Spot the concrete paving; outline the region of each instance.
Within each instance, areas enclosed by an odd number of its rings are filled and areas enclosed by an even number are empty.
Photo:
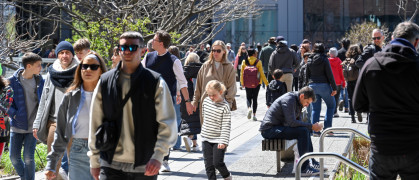
[[[247,120],[247,110],[245,90],[238,90],[236,98],[238,110],[232,112],[232,124],[230,141],[225,158],[226,165],[233,175],[233,179],[255,180],[264,179],[295,179],[295,175],[292,172],[293,166],[293,162],[281,162],[282,168],[280,173],[276,173],[276,156],[275,152],[265,151],[261,151],[261,142],[262,138],[259,131],[260,122],[263,118],[267,109],[265,102],[265,89],[261,88],[259,93],[258,102],[258,108],[256,116],[259,121]],[[172,172],[161,172],[158,178],[160,180],[187,180],[185,179],[196,180],[207,179],[203,158],[202,151],[196,152],[188,152],[184,149],[182,140],[182,146],[183,150],[171,151],[169,163]],[[350,138],[350,134],[342,133],[335,133],[335,137],[325,137],[325,152],[334,152],[342,154]],[[367,134],[367,127],[365,117],[362,123],[352,124],[349,115],[340,111],[340,118],[333,118],[333,127],[349,127],[354,128],[366,134]],[[325,166],[329,169],[325,174],[330,175],[332,170],[338,161],[333,159],[325,159]],[[318,153],[319,147],[319,137],[312,137],[314,151]],[[324,116],[326,108],[324,102],[322,106],[321,121]],[[44,179],[43,173],[39,172],[36,175],[36,179]],[[318,175],[317,177],[302,178],[305,179],[319,179]],[[223,179],[219,175],[217,179]],[[197,140],[200,141],[199,135]]]

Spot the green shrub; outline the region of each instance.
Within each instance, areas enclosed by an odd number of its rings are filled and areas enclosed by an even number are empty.
[[[44,169],[45,165],[46,165],[47,147],[46,145],[41,143],[42,144],[37,144],[35,153],[34,155],[35,159],[36,171],[40,171],[40,170]],[[8,152],[4,152],[1,158],[0,167],[0,169],[3,169],[3,174],[14,175],[16,175],[16,172],[10,160],[9,156],[9,152],[7,151]],[[22,153],[21,153],[23,156],[23,149],[22,147]],[[22,159],[23,161],[23,157],[22,155]]]

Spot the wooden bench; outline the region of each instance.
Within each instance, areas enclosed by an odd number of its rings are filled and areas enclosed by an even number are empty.
[[[281,151],[284,150],[285,150],[285,141],[287,140],[279,139],[265,139],[263,140],[262,141],[262,151],[276,151],[276,158],[277,168],[277,172],[280,172],[281,170]]]

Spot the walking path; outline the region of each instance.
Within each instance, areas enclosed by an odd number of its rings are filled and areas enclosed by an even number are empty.
[[[258,102],[258,109],[256,115],[258,121],[247,120],[247,110],[245,90],[238,90],[236,98],[238,110],[232,112],[232,124],[230,141],[225,158],[226,165],[233,175],[233,179],[247,180],[274,179],[295,179],[294,174],[292,172],[293,166],[292,162],[288,163],[281,162],[282,167],[281,173],[276,173],[276,153],[274,152],[261,150],[261,142],[262,138],[259,131],[260,122],[263,118],[267,109],[265,102],[265,89],[261,88],[259,93]],[[188,152],[184,149],[179,151],[171,151],[169,161],[171,172],[161,172],[158,178],[160,180],[196,180],[207,179],[205,172],[205,168],[203,158],[202,151],[196,152]],[[325,138],[325,151],[330,152],[343,153],[351,134],[341,133],[335,133],[335,136]],[[340,118],[333,118],[333,127],[349,127],[357,129],[363,133],[367,134],[367,125],[364,117],[363,123],[352,124],[348,113],[339,112]],[[332,170],[337,162],[335,159],[325,159],[325,166],[329,169],[325,174],[330,175]],[[319,137],[312,137],[314,151],[318,153],[319,145]],[[43,173],[39,171],[36,175],[36,179],[44,179]],[[324,102],[322,106],[321,121],[324,116],[326,108]],[[304,179],[319,179],[318,175],[317,177],[310,177]],[[219,175],[218,179],[223,179]],[[201,139],[198,135],[198,141]]]

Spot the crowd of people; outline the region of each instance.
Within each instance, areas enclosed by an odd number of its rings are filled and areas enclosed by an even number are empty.
[[[118,45],[113,49],[112,66],[108,69],[103,58],[91,49],[89,39],[83,38],[72,44],[64,40],[58,44],[54,52],[57,59],[48,69],[47,76],[40,76],[42,57],[33,53],[25,53],[22,57],[23,67],[19,69],[9,78],[0,77],[0,157],[6,141],[10,142],[10,159],[17,173],[22,179],[31,180],[35,179],[35,166],[34,155],[37,141],[46,144],[48,149],[46,172],[47,179],[55,179],[59,176],[74,179],[157,179],[159,172],[171,172],[169,164],[170,150],[181,150],[182,139],[187,151],[202,151],[206,173],[209,179],[216,179],[216,169],[224,179],[232,179],[232,175],[223,161],[230,140],[231,122],[231,111],[238,109],[235,97],[238,90],[246,90],[247,116],[249,120],[257,121],[258,96],[261,86],[265,89],[267,112],[261,121],[260,132],[265,139],[297,139],[297,148],[300,155],[314,151],[310,136],[318,136],[322,130],[332,126],[334,116],[339,118],[339,111],[350,114],[352,123],[362,122],[362,112],[368,112],[369,131],[371,138],[370,179],[394,178],[398,173],[402,178],[411,179],[419,178],[417,162],[419,155],[414,149],[419,142],[417,133],[419,100],[415,95],[419,88],[419,57],[416,49],[419,43],[419,27],[411,22],[402,22],[394,29],[391,42],[384,47],[384,34],[378,28],[372,31],[372,43],[363,48],[360,44],[343,39],[339,50],[335,47],[326,48],[322,42],[311,43],[307,38],[299,45],[289,45],[283,36],[270,37],[265,46],[248,47],[242,42],[236,55],[229,44],[216,39],[211,45],[201,44],[197,51],[193,46],[186,52],[183,65],[179,48],[171,45],[171,35],[163,30],[158,30],[147,44],[140,33],[130,31],[120,35]],[[320,165],[315,158],[302,164],[303,175],[319,175]],[[327,106],[323,125],[320,121],[322,100]],[[196,141],[200,133],[200,142]]]

